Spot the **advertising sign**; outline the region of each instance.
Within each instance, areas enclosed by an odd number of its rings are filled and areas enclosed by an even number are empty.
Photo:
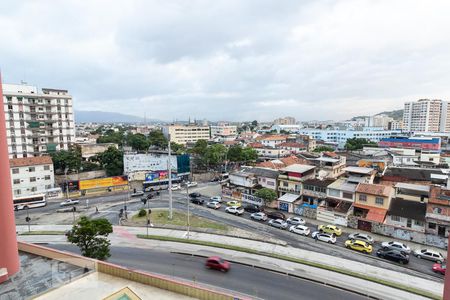
[[[242,194],[242,202],[244,202],[252,204],[259,206],[260,206],[264,205],[264,201],[263,199],[252,195],[246,194]]]
[[[145,182],[149,182],[166,181],[168,180],[168,171],[164,170],[160,171],[157,171],[145,174]],[[172,173],[172,179],[177,179],[177,174]]]
[[[100,178],[96,179],[84,180],[80,180],[79,182],[79,186],[80,190],[84,190],[98,188],[104,188],[116,186],[126,185],[128,184],[128,180],[127,176],[113,176],[115,177]]]

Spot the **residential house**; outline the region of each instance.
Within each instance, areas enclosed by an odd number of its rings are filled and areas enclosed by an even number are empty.
[[[278,208],[283,211],[294,212],[294,205],[300,200],[302,191],[302,182],[305,180],[315,178],[315,166],[298,164],[294,164],[282,169],[281,168],[278,178],[278,192],[279,190]]]
[[[345,173],[346,180],[347,182],[356,183],[373,183],[377,171],[371,168],[361,167],[356,167],[350,166],[352,167],[347,167],[343,169]]]
[[[428,200],[425,218],[426,218],[426,227],[425,232],[429,234],[447,238],[450,227],[450,189],[437,186],[431,186],[430,192],[430,196]]]
[[[421,232],[425,232],[425,217],[430,191],[430,186],[426,185],[412,184],[400,182],[395,185],[395,198],[391,199],[391,203],[385,222],[386,224]]]
[[[256,138],[257,142],[259,142],[265,146],[265,147],[276,148],[276,145],[286,142],[287,138],[287,136],[283,135],[265,135]]]
[[[371,231],[372,226],[372,222],[383,223],[389,208],[391,200],[394,194],[394,190],[391,186],[387,185],[373,184],[361,183],[357,185],[355,201],[353,205],[354,209],[354,215],[358,217],[358,228],[367,231]]]
[[[316,179],[307,179],[303,182],[303,186],[302,195],[303,205],[307,205],[309,207],[313,208],[317,208],[318,204],[322,201],[327,198],[327,187],[332,184],[336,180],[328,179],[324,180]]]
[[[383,181],[400,182],[415,182],[432,183],[432,176],[439,175],[447,175],[442,169],[438,168],[428,168],[406,167],[395,167],[391,166],[386,169],[383,175]]]
[[[282,149],[288,151],[289,151],[290,154],[296,154],[305,151],[307,151],[307,145],[302,143],[294,142],[285,142],[278,144],[275,146],[279,149]]]
[[[308,164],[306,160],[299,158],[295,156],[291,155],[291,156],[281,158],[263,162],[257,164],[257,167],[261,167],[265,168],[276,169],[278,170],[284,168],[293,164]]]

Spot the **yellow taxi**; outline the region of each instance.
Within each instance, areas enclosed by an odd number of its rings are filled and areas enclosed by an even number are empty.
[[[233,201],[235,200],[226,202],[226,205],[229,206],[241,206],[241,203],[237,201]]]
[[[355,250],[369,254],[372,253],[372,246],[368,243],[364,241],[358,240],[347,240],[345,243],[345,247],[351,249]]]
[[[331,234],[335,234],[336,236],[340,236],[342,234],[342,230],[336,226],[334,225],[319,225],[318,228],[320,232],[328,233]]]

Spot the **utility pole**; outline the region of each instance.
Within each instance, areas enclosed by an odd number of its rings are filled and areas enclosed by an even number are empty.
[[[172,181],[171,162],[171,156],[170,133],[168,136],[168,159],[167,163],[168,167],[169,187],[167,188],[169,188],[168,193],[169,191],[169,219],[172,220],[173,216],[172,189]]]
[[[186,185],[187,207],[187,239],[189,239],[190,235],[190,213],[189,196],[189,187],[187,182],[186,181]]]

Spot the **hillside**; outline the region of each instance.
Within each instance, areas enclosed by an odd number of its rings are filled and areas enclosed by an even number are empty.
[[[76,123],[90,123],[88,122],[97,123],[136,123],[145,122],[144,118],[132,115],[123,114],[114,112],[94,111],[75,111],[75,119]],[[147,119],[146,121],[149,123],[160,123],[164,121],[153,119]]]

